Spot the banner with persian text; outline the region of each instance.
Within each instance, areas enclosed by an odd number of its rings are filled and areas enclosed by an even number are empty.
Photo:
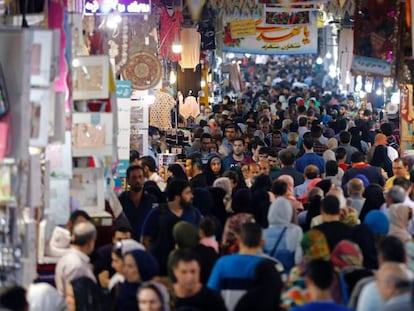
[[[238,10],[223,11],[224,33],[223,41],[224,45],[223,50],[227,52],[241,53],[281,55],[294,54],[306,54],[317,53],[317,41],[318,37],[317,22],[317,13],[314,11],[307,11],[303,10],[286,12],[279,8],[270,8],[258,4],[258,8],[254,10],[243,10],[242,6]]]

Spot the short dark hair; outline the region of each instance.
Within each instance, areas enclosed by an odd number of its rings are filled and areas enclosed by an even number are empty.
[[[330,161],[327,161],[325,166],[326,176],[336,176],[338,173],[338,164],[337,162],[333,160],[328,160]]]
[[[393,131],[392,124],[390,123],[383,123],[382,125],[381,123],[380,129],[383,134],[387,136],[387,137],[392,135]]]
[[[140,171],[144,172],[144,170],[142,166],[138,165],[132,165],[134,166],[129,166],[126,172],[127,178],[127,180],[130,176],[131,172],[137,170],[142,170]]]
[[[307,121],[308,121],[307,117],[300,117],[298,121],[299,126],[300,126],[302,127],[307,125]]]
[[[331,262],[321,259],[314,259],[309,262],[306,271],[306,277],[310,279],[314,283],[316,287],[322,290],[326,290],[330,287],[333,282],[334,278],[334,272],[333,267]]]
[[[407,191],[411,185],[411,184],[410,180],[404,177],[400,176],[401,177],[396,177],[393,182],[393,186],[398,186],[402,187],[405,191]]]
[[[320,138],[322,134],[322,128],[318,125],[313,125],[311,128],[311,132],[312,136],[316,138]]]
[[[240,235],[241,240],[244,245],[248,247],[255,247],[260,246],[261,241],[262,237],[262,230],[261,226],[257,223],[253,222],[248,222],[246,223],[245,223],[241,226]]]
[[[332,195],[327,195],[321,202],[321,210],[323,210],[326,214],[331,215],[338,215],[340,211],[340,203],[337,197],[336,197]]]
[[[402,241],[398,238],[394,236],[386,236],[385,238],[380,241],[378,248],[378,252],[383,258],[385,262],[392,262],[405,263],[406,261],[406,252],[405,247]]]
[[[341,133],[340,131],[339,138],[340,142],[345,144],[350,143],[351,139],[351,135],[350,133],[346,131],[342,131]]]
[[[311,133],[309,132],[308,132],[303,135],[303,140],[302,142],[305,148],[306,147],[308,149],[312,149],[313,147],[313,138]]]
[[[283,165],[287,166],[291,166],[293,165],[295,160],[295,156],[294,153],[288,150],[284,150],[280,152],[279,151],[278,157],[279,155],[279,159]]]
[[[192,154],[186,159],[190,159],[192,164],[192,165],[196,165],[199,169],[202,169],[203,166],[201,158],[202,158],[201,154],[197,152]]]
[[[72,212],[70,216],[69,221],[72,223],[76,222],[76,221],[79,217],[83,217],[84,218],[88,221],[91,221],[92,219],[88,213],[86,211],[82,210],[77,210],[73,212]]]
[[[194,252],[189,249],[177,249],[174,253],[172,261],[172,267],[175,268],[176,268],[181,261],[186,263],[194,261],[198,262],[199,266],[200,265],[200,261],[198,257]]]
[[[203,133],[201,136],[200,140],[202,141],[203,139],[207,138],[208,139],[212,139],[212,138],[211,134],[207,133]]]
[[[215,224],[212,218],[210,217],[204,217],[200,222],[199,227],[204,233],[205,235],[209,237],[215,235]]]
[[[0,289],[0,310],[20,311],[24,311],[28,307],[28,303],[26,299],[26,291],[23,287],[16,285],[11,286],[5,286]]]
[[[347,155],[346,149],[342,147],[338,147],[335,151],[335,155],[336,161],[338,161],[346,157]]]
[[[277,196],[281,196],[286,194],[288,187],[287,183],[284,181],[275,179],[277,180],[273,181],[271,190],[273,194],[274,194]]]
[[[150,136],[157,135],[155,134],[159,133],[159,129],[158,128],[153,126],[149,126],[148,131],[148,135]]]
[[[190,187],[190,185],[187,181],[180,179],[174,179],[168,184],[167,191],[167,195],[168,201],[172,201],[174,200],[176,196],[181,196],[182,192],[188,187]]]
[[[410,168],[410,164],[407,158],[400,157],[395,159],[394,158],[393,163],[400,162],[402,163],[404,167],[408,167],[409,170]]]
[[[271,149],[272,148],[267,147],[263,147],[259,150],[259,154],[266,154],[268,155]]]
[[[241,137],[236,137],[232,139],[231,142],[232,143],[234,143],[236,141],[241,141],[244,145],[244,139]]]
[[[269,149],[268,154],[268,156],[275,157],[276,158],[278,154],[277,153],[274,149]]]
[[[234,129],[237,133],[238,129],[238,128],[235,124],[231,123],[232,124],[227,124],[229,125],[225,126],[225,130],[230,129]]]
[[[140,155],[138,151],[136,150],[130,150],[130,160],[128,161],[132,162],[139,159],[140,157]]]
[[[151,172],[155,172],[156,170],[156,164],[155,159],[151,156],[144,156],[140,158],[141,164],[144,169],[144,167],[148,167],[148,168]]]
[[[121,226],[115,226],[114,230],[113,231],[115,235],[115,232],[130,233],[131,233],[131,237],[133,234],[133,232],[131,227],[123,225],[119,225]]]
[[[351,156],[351,162],[354,163],[358,163],[363,162],[365,161],[365,157],[364,153],[360,152],[361,151],[358,151],[354,152]]]

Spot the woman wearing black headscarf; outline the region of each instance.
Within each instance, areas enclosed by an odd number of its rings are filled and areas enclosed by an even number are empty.
[[[126,310],[133,311],[138,311],[137,301],[136,297],[137,291],[142,282],[148,281],[159,274],[159,268],[157,260],[149,253],[143,250],[135,250],[128,253],[124,256],[124,271],[125,281],[120,286],[117,299],[117,310],[120,311]]]
[[[365,201],[359,215],[359,219],[363,222],[365,218],[366,215],[372,210],[379,210],[382,204],[385,203],[385,199],[383,194],[383,190],[381,186],[377,184],[370,184],[367,188],[366,186],[363,196],[365,197]]]
[[[220,157],[216,155],[213,155],[208,161],[205,170],[205,174],[208,186],[212,186],[214,181],[223,174],[224,170],[222,165],[222,161]]]
[[[388,178],[393,176],[392,166],[392,162],[390,158],[388,156],[387,146],[383,145],[377,145],[375,148],[373,156],[370,162],[369,163],[370,165],[382,168],[388,174]]]
[[[102,297],[100,289],[96,283],[87,277],[81,277],[71,281],[67,289],[66,297],[66,301],[68,306],[68,311],[86,311],[93,310],[100,311],[104,310],[102,302]]]

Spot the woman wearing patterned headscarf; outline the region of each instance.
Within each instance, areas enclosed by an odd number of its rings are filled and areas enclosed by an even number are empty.
[[[307,263],[314,259],[320,259],[329,260],[330,254],[329,247],[325,236],[321,231],[312,229],[305,233],[302,239],[301,244],[303,252],[303,256],[302,263],[292,268],[286,283],[286,290],[282,296],[282,305],[284,309],[289,309],[293,307],[302,305],[310,300],[310,296],[306,289],[304,275],[307,267]]]

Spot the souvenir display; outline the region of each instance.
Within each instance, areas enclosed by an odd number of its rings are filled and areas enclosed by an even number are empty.
[[[162,75],[162,67],[160,62],[155,55],[145,51],[140,51],[130,57],[123,71],[123,77],[127,80],[131,80],[133,89],[138,90],[146,90],[152,88],[160,82]]]

